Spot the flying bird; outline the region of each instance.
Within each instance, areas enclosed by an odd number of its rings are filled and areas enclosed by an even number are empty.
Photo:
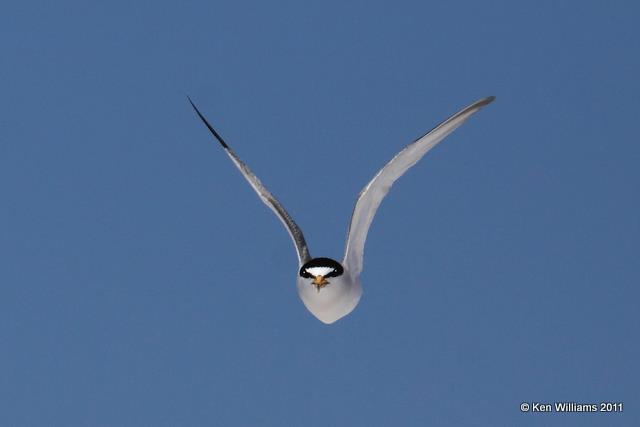
[[[360,275],[363,269],[363,260],[365,239],[377,209],[395,181],[420,160],[425,154],[479,110],[493,101],[495,97],[491,96],[479,100],[464,108],[441,123],[433,129],[404,148],[385,165],[362,190],[357,198],[350,222],[344,256],[342,262],[326,257],[312,257],[302,231],[282,205],[267,189],[257,177],[229,146],[201,113],[190,98],[188,99],[196,113],[264,203],[276,214],[287,230],[296,248],[298,260],[297,287],[300,298],[308,310],[317,318],[325,324],[331,324],[350,313],[359,303],[362,293]]]

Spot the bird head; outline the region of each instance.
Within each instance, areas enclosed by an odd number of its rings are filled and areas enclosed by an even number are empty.
[[[300,268],[299,275],[304,278],[311,279],[310,284],[316,287],[317,291],[331,283],[326,278],[337,277],[343,274],[344,270],[340,263],[330,258],[314,258],[306,263]]]

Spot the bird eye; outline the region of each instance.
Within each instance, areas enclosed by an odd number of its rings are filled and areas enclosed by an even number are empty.
[[[312,277],[309,272],[305,269],[300,271],[300,276],[304,278],[308,278]]]

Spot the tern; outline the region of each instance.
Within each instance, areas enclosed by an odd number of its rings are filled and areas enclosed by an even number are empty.
[[[493,101],[496,97],[490,96],[479,100],[462,109],[413,142],[408,145],[397,154],[374,176],[358,195],[349,226],[344,256],[342,262],[326,257],[312,257],[302,231],[282,205],[267,189],[258,178],[230,147],[202,114],[190,98],[188,100],[196,113],[264,203],[276,214],[287,230],[295,246],[298,259],[298,268],[296,284],[300,298],[308,310],[323,323],[330,324],[351,313],[358,304],[362,295],[360,276],[363,269],[364,246],[367,234],[377,209],[395,181],[420,160],[425,154],[479,110]]]

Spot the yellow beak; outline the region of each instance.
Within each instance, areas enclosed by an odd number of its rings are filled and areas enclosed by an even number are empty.
[[[328,282],[325,278],[323,278],[325,277],[320,275],[315,277],[312,283],[318,287],[321,287],[329,283]]]
[[[319,293],[320,289],[329,284],[329,283],[325,278],[324,276],[320,275],[317,276],[316,275],[312,283],[316,288]]]

